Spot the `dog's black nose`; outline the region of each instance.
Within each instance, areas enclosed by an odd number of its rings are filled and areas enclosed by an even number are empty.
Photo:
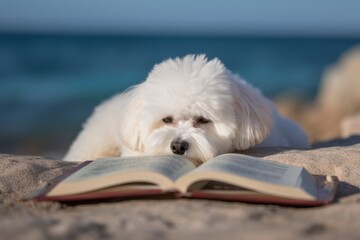
[[[183,155],[188,148],[189,146],[188,142],[180,140],[173,140],[171,143],[171,149],[174,154]]]

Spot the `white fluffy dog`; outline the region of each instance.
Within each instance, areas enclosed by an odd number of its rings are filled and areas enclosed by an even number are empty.
[[[183,58],[169,59],[155,66],[149,75],[146,81],[121,94],[115,96],[98,106],[71,147],[64,160],[71,161],[82,161],[101,157],[116,156],[178,154],[183,155],[197,163],[205,162],[216,155],[243,150],[253,147],[276,146],[303,148],[308,147],[307,137],[300,127],[290,120],[280,116],[271,102],[258,91],[225,68],[223,64],[217,59],[209,60],[203,55],[196,56],[188,55]]]

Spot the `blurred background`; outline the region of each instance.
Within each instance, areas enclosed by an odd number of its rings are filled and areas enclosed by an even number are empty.
[[[232,71],[238,73],[267,96],[273,99],[281,111],[301,123],[307,130],[313,141],[329,139],[341,135],[338,131],[333,134],[317,134],[321,125],[317,119],[331,118],[334,114],[320,115],[324,107],[319,107],[321,96],[325,78],[329,78],[329,70],[334,66],[360,42],[360,2],[356,0],[337,1],[333,0],[292,1],[280,0],[267,1],[253,0],[236,1],[204,0],[195,1],[185,0],[175,2],[163,0],[145,1],[136,0],[128,1],[65,0],[59,1],[33,0],[0,0],[0,152],[7,153],[44,155],[61,159],[83,124],[95,106],[110,96],[145,80],[153,65],[166,59],[191,53],[205,53],[209,58],[218,57]],[[360,85],[357,92],[353,87],[344,96],[359,94]],[[336,120],[338,125],[344,114]],[[328,129],[335,125],[328,124]],[[329,132],[323,128],[322,133]]]

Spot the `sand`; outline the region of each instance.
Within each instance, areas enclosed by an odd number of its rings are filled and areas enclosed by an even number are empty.
[[[311,142],[316,142],[329,140],[339,137],[347,137],[360,134],[360,94],[357,94],[356,89],[360,89],[360,45],[357,45],[344,53],[338,61],[324,70],[317,96],[313,101],[306,100],[299,98],[294,94],[285,93],[281,96],[277,96],[274,100],[278,110],[284,115],[294,120],[301,125],[303,129],[307,132]]]
[[[248,151],[247,154],[277,161],[306,167],[312,174],[326,174],[337,175],[341,182],[337,202],[326,206],[313,208],[302,208],[284,207],[272,205],[251,204],[205,200],[134,200],[106,203],[71,206],[53,202],[38,202],[22,200],[26,195],[45,184],[55,177],[77,165],[73,163],[33,156],[0,155],[0,239],[138,239],[240,239],[306,239],[310,238],[323,239],[360,239],[360,137],[353,137],[346,140],[332,141],[318,145],[316,149],[306,150],[300,150],[277,148],[266,148]]]

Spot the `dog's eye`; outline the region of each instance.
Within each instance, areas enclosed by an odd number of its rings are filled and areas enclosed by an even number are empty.
[[[196,121],[198,122],[196,123],[202,124],[206,124],[210,122],[210,120],[200,116],[201,117],[197,117]]]
[[[173,117],[169,116],[164,118],[163,117],[162,121],[167,124],[169,124],[173,122]]]

